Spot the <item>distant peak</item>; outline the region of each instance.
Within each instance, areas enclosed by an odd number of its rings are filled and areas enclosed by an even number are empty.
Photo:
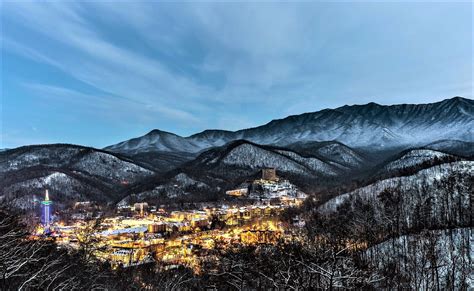
[[[383,107],[385,106],[374,102],[370,102],[365,104],[361,104],[345,105],[338,108],[336,108],[336,110],[339,109],[358,108],[370,108]],[[332,109],[328,109],[326,110],[330,110]]]
[[[240,139],[229,142],[222,147],[228,150],[231,150],[238,147],[243,145],[247,146],[263,148],[266,148],[266,146],[264,145],[257,144],[253,142],[243,139]]]
[[[233,133],[233,131],[217,129],[208,129],[203,131],[202,131],[198,133],[192,134],[194,135],[189,136],[190,138],[197,137],[203,137],[210,136],[218,134],[224,134]]]
[[[449,100],[453,100],[458,101],[463,100],[467,100],[469,99],[460,96],[456,96],[450,99],[446,99]]]
[[[146,136],[150,136],[163,135],[170,135],[177,136],[176,134],[169,132],[157,129],[154,129],[152,130],[146,134]]]
[[[448,99],[446,99],[440,102],[451,103],[461,103],[474,102],[474,100],[473,100],[458,96],[455,96],[455,97]]]
[[[370,102],[365,105],[367,106],[382,106],[379,104],[374,102]]]
[[[248,144],[254,146],[261,146],[254,143],[244,139],[237,139],[239,140],[235,140],[230,142],[225,146],[232,148],[232,147],[236,147],[244,144]]]
[[[474,100],[469,99],[457,96],[452,98],[443,100],[438,103],[440,105],[444,108],[448,108],[452,110],[458,111],[462,111],[465,113],[467,109],[467,111],[472,112],[472,108],[474,105]]]
[[[201,132],[202,133],[209,133],[224,132],[233,132],[228,130],[214,129],[208,129]]]

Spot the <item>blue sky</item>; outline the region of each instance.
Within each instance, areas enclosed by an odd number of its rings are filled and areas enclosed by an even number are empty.
[[[23,2],[1,2],[2,23],[1,122],[1,148],[31,144],[65,142],[101,147],[144,134],[155,128],[173,132],[185,136],[210,128],[234,130],[258,125],[289,115],[352,104],[375,102],[383,104],[432,102],[455,96],[472,97],[472,4],[468,2],[415,3],[399,2],[371,3],[342,2],[332,3],[232,3],[80,2],[59,1],[35,3]]]

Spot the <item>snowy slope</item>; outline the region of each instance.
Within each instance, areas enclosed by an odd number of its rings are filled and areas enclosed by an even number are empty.
[[[309,176],[315,175],[328,176],[332,176],[337,175],[340,171],[338,168],[315,157],[305,157],[291,151],[267,146],[263,147],[246,141],[236,141],[225,146],[210,150],[202,154],[192,163],[192,167],[197,168],[207,168],[214,171],[221,171],[224,167],[227,171],[232,168],[248,169],[251,173],[267,167],[276,168],[278,172],[283,172]]]
[[[153,172],[149,170],[130,162],[122,160],[103,152],[92,152],[83,156],[76,162],[70,166],[70,168],[93,175],[101,177],[108,180],[121,182],[122,181],[126,181],[129,183],[133,183],[147,176],[151,176]]]
[[[9,150],[0,153],[0,200],[3,196],[4,200],[22,201],[30,199],[34,194],[43,193],[45,188],[49,189],[52,196],[64,202],[69,199],[75,200],[85,198],[101,201],[112,201],[120,190],[130,184],[154,175],[154,172],[134,163],[130,160],[101,150],[73,145],[58,144],[50,145],[27,146]]]
[[[338,174],[338,171],[337,171],[335,166],[331,166],[331,164],[323,161],[315,157],[304,157],[294,152],[286,150],[275,150],[279,153],[285,156],[290,158],[295,161],[304,165],[308,168],[315,172],[322,173],[326,175],[331,175],[333,176]]]
[[[441,219],[442,213],[451,212],[443,207],[451,207],[437,201],[444,201],[446,197],[450,197],[448,202],[455,203],[459,203],[459,207],[469,209],[472,181],[474,174],[474,162],[470,161],[461,161],[434,166],[430,168],[421,170],[412,176],[397,177],[378,181],[372,184],[338,196],[328,201],[319,207],[318,211],[325,214],[329,214],[335,212],[340,205],[346,201],[353,201],[358,198],[371,204],[377,207],[382,207],[379,196],[385,189],[397,189],[402,194],[403,207],[398,211],[407,217],[407,227],[411,227],[414,222],[411,220],[417,206],[423,204],[429,199],[433,205],[432,214],[434,217],[438,213]],[[457,190],[450,189],[441,183],[451,178],[453,180]]]
[[[389,277],[396,282],[401,282],[400,289],[423,290],[465,290],[472,290],[474,286],[474,279],[469,266],[474,258],[474,241],[472,241],[473,234],[471,228],[459,228],[450,230],[437,230],[427,231],[421,234],[407,235],[392,239],[371,247],[362,254],[361,258],[370,264],[381,277]],[[378,288],[383,289],[383,284]]]
[[[198,152],[207,146],[206,145],[195,141],[190,140],[168,132],[157,130],[154,130],[143,136],[119,143],[105,148],[105,150],[121,153],[134,154],[140,152],[151,152],[155,151],[160,152],[187,152],[191,153]]]
[[[382,171],[387,172],[397,171],[411,167],[419,166],[426,162],[445,159],[450,157],[454,159],[454,156],[441,152],[427,149],[413,149],[415,150],[410,150],[395,160],[391,161],[383,167]]]
[[[50,197],[55,203],[59,203],[67,201],[77,201],[86,200],[93,195],[97,196],[101,195],[99,190],[92,187],[87,186],[81,181],[62,172],[52,172],[51,174],[47,174],[44,176],[34,178],[11,184],[3,188],[1,192],[4,195],[0,195],[0,201],[5,204],[11,205],[16,208],[25,209],[34,207],[34,202],[33,197],[36,196],[40,201],[44,194],[44,189],[49,189],[51,194]],[[27,195],[16,195],[19,193],[27,193]]]
[[[275,154],[259,147],[254,146],[250,144],[242,144],[231,150],[221,161],[225,165],[247,167],[254,169],[269,167],[275,167],[282,171],[288,171],[305,174],[305,170],[304,166],[293,161],[282,155]]]
[[[331,143],[321,147],[317,150],[318,154],[328,159],[330,159],[338,163],[352,167],[358,167],[360,166],[365,162],[362,156],[353,150],[346,146],[339,143]]]
[[[70,157],[81,154],[81,147],[59,146],[55,147],[47,146],[33,146],[29,147],[23,147],[5,151],[0,153],[0,173],[4,173],[47,164],[52,167],[65,167],[70,161]]]
[[[301,154],[314,156],[322,158],[327,161],[330,161],[341,166],[345,167],[354,168],[358,168],[366,164],[366,159],[359,153],[355,150],[339,142],[335,141],[316,142],[298,142],[290,144],[285,146]]]
[[[134,162],[153,170],[158,173],[163,174],[169,171],[177,168],[181,166],[185,163],[190,161],[196,158],[196,153],[175,152],[163,151],[152,151],[150,152],[139,152],[132,154],[127,154],[127,158],[128,157],[134,161]]]
[[[146,201],[147,199],[160,198],[175,198],[180,197],[187,196],[191,194],[196,193],[196,189],[201,195],[204,192],[210,191],[212,187],[203,182],[194,179],[184,173],[179,173],[168,181],[166,183],[158,185],[152,189],[141,192],[135,195],[134,194],[134,198],[140,201]],[[127,201],[128,197],[124,199]]]
[[[135,164],[131,161],[103,151],[90,148],[72,145],[40,145],[38,146],[31,146],[23,147],[6,151],[0,154],[0,173],[6,173],[35,167],[64,168],[83,172],[106,179],[113,179],[119,181],[122,179],[128,179],[132,180],[136,177],[142,177],[152,175],[152,171]]]

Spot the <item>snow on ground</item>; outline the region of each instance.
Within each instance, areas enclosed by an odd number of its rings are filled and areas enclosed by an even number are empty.
[[[205,191],[211,188],[206,184],[200,181],[195,180],[184,173],[180,173],[173,177],[168,183],[161,185],[157,186],[153,189],[139,193],[135,196],[140,200],[144,200],[148,198],[158,197],[165,198],[163,197],[172,198],[186,196],[190,194],[189,190],[191,186],[193,188],[198,188]],[[128,198],[127,198],[121,203],[126,203]]]
[[[325,175],[334,176],[338,174],[331,165],[328,164],[324,162],[317,158],[311,157],[306,158],[299,155],[291,151],[279,150],[276,151],[283,155],[284,155],[306,166],[313,171],[314,171],[323,175]]]
[[[322,147],[318,149],[318,153],[322,156],[344,165],[355,167],[360,166],[364,162],[361,156],[360,156],[355,152],[351,149],[338,143],[332,143]]]
[[[8,154],[10,151],[2,153],[6,155],[4,160],[0,160],[0,173],[18,170],[25,168],[47,164],[54,167],[60,167],[65,165],[69,162],[70,158],[80,152],[80,148],[63,146],[59,146],[57,147],[35,147],[25,151],[17,151],[12,154]]]
[[[126,180],[129,182],[134,182],[144,177],[152,175],[153,172],[137,165],[117,158],[115,156],[101,152],[93,152],[86,155],[73,165],[74,168],[87,173],[118,181]]]
[[[291,151],[280,150],[274,151],[264,149],[254,145],[244,143],[232,149],[222,160],[222,164],[233,166],[248,167],[255,169],[266,167],[273,167],[283,172],[289,172],[306,175],[310,174],[312,172],[322,175],[332,176],[337,175],[336,168],[314,157],[308,158],[303,157]]]
[[[406,235],[385,241],[366,250],[361,257],[368,262],[378,271],[381,276],[387,276],[386,272],[390,272],[388,276],[399,275],[407,285],[402,287],[414,290],[453,290],[472,290],[474,286],[474,274],[472,270],[472,262],[474,262],[474,240],[471,228],[457,228],[459,229],[426,231],[420,234]]]
[[[303,166],[282,155],[276,154],[256,146],[249,144],[243,144],[236,147],[229,152],[222,161],[225,165],[241,166],[254,168],[271,167],[277,168],[281,171],[293,172],[298,173],[305,174],[308,170]]]

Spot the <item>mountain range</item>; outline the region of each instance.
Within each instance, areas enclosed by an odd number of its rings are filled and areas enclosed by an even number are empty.
[[[418,171],[438,165],[474,159],[474,101],[458,97],[431,104],[382,106],[374,103],[349,106],[292,116],[270,122],[258,127],[236,131],[209,130],[187,137],[181,137],[175,134],[154,129],[144,136],[135,138],[101,149],[63,144],[25,146],[0,152],[0,200],[21,208],[28,208],[33,194],[40,195],[44,188],[49,188],[52,198],[62,204],[72,200],[92,200],[115,203],[132,195],[145,199],[163,197],[174,199],[178,197],[196,197],[217,199],[224,191],[256,177],[262,167],[275,167],[280,176],[289,179],[305,191],[311,193],[325,192],[345,185],[346,191],[384,179],[414,174]]]
[[[455,97],[440,102],[425,104],[406,104],[386,106],[373,103],[362,105],[343,106],[335,109],[325,109],[320,111],[290,116],[283,119],[274,120],[264,125],[252,128],[235,131],[215,130],[208,130],[186,137],[155,129],[143,136],[135,138],[106,147],[105,150],[131,155],[146,152],[175,152],[198,153],[210,148],[223,145],[236,140],[246,140],[262,145],[286,146],[296,142],[310,142],[337,141],[353,148],[386,148],[419,146],[445,139],[451,140],[474,141],[474,101],[466,98]]]

